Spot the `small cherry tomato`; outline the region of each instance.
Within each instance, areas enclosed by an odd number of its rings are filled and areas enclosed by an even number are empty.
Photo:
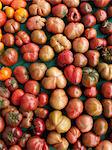
[[[7,6],[4,8],[5,12],[5,13],[7,17],[8,18],[12,19],[14,15],[14,9],[11,7]]]
[[[0,115],[0,134],[4,129],[5,127],[5,123],[2,117]]]
[[[12,73],[12,70],[10,68],[6,67],[2,67],[0,70],[0,81],[3,81],[11,77]]]
[[[21,97],[24,95],[24,91],[22,89],[18,89],[16,90],[12,93],[11,102],[15,105],[19,106],[20,104]]]
[[[20,8],[16,10],[14,14],[14,16],[15,20],[21,23],[23,23],[27,20],[28,16],[28,11],[27,10],[23,8]]]
[[[84,91],[84,95],[87,97],[96,97],[98,93],[98,89],[97,91],[96,87],[89,87],[91,88],[86,88]]]
[[[106,98],[110,98],[111,100],[112,96],[112,83],[110,82],[106,82],[102,85],[101,89],[102,95]]]
[[[38,99],[39,103],[39,107],[45,107],[43,106],[47,105],[48,101],[48,95],[45,93],[43,92],[39,94]]]

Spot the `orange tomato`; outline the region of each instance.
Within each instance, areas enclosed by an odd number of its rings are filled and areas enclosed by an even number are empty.
[[[2,38],[2,30],[0,28],[0,42]]]
[[[4,46],[3,42],[0,42],[0,56],[4,51]]]
[[[14,13],[14,9],[12,7],[6,6],[4,9],[7,17],[11,19],[12,17],[13,19]]]
[[[12,70],[10,68],[6,67],[2,67],[0,70],[0,81],[4,81],[9,78],[10,78],[12,74]]]
[[[28,11],[27,10],[23,8],[20,8],[16,10],[14,14],[14,16],[15,20],[21,23],[23,23],[27,20],[28,16]]]

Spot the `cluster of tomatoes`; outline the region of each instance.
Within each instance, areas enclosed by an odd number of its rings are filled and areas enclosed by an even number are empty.
[[[1,65],[0,72],[0,131],[1,135],[0,144],[0,150],[49,150],[50,145],[57,150],[86,150],[89,148],[95,148],[95,150],[112,150],[112,68],[112,4],[111,0],[94,0],[90,2],[77,0],[34,0],[30,1],[22,0],[0,0],[0,61]],[[96,37],[99,32],[106,38]],[[97,30],[92,26],[99,24],[98,29]],[[20,65],[22,60],[23,65]]]

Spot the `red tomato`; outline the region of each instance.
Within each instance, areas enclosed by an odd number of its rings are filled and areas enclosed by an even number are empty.
[[[0,9],[0,27],[1,27],[5,24],[6,20],[6,14],[2,11]]]
[[[86,88],[84,92],[84,95],[87,97],[97,97],[95,96],[99,93],[98,92],[97,90],[96,87],[89,87],[91,88]]]
[[[48,101],[48,95],[45,93],[43,92],[39,94],[38,99],[39,103],[39,107],[45,107],[43,106],[47,105]]]
[[[20,146],[18,145],[14,145],[10,147],[9,150],[22,150]]]
[[[38,100],[35,96],[31,94],[26,93],[22,96],[21,100],[20,104],[21,102],[20,107],[25,111],[31,111],[36,110],[36,109],[38,105]]]
[[[15,9],[15,10],[21,8],[25,8],[27,4],[26,1],[27,0],[13,0],[12,4],[11,2],[11,7]]]
[[[18,89],[16,90],[12,93],[11,102],[15,105],[20,105],[20,100],[23,95],[24,95],[24,91],[22,89]]]
[[[81,82],[82,76],[82,69],[79,67],[75,67],[74,65],[70,65],[66,67],[65,66],[64,72],[65,76],[71,83],[75,84],[79,84]]]
[[[111,100],[112,96],[112,83],[110,82],[106,82],[102,85],[101,89],[102,95],[106,98],[110,98]]]

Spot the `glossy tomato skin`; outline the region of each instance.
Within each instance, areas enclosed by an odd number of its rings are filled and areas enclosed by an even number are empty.
[[[99,9],[94,13],[96,14],[94,14],[97,20],[97,22],[102,22],[106,20],[107,18],[107,14],[105,10]]]
[[[11,7],[15,9],[16,10],[20,8],[25,8],[27,4],[25,0],[13,0],[11,4]]]
[[[24,89],[26,93],[31,93],[29,94],[37,95],[38,94],[40,90],[40,86],[38,82],[34,80],[28,80],[25,84]]]
[[[108,5],[110,1],[111,0],[104,0],[100,1],[98,0],[94,0],[94,3],[96,7],[98,7],[102,8]]]
[[[96,23],[96,19],[92,14],[88,14],[86,15],[82,18],[82,22],[86,28],[89,27],[91,27],[95,25]]]
[[[45,130],[45,124],[43,120],[39,118],[36,118],[34,121],[34,134],[38,136],[42,135]]]
[[[14,91],[18,88],[18,85],[17,80],[13,77],[10,78],[6,80],[5,81],[5,85],[9,90],[9,91],[13,92]]]
[[[38,105],[38,100],[34,95],[27,93],[25,93],[21,98],[20,107],[25,111],[31,111],[36,110],[36,109]]]
[[[0,58],[1,58],[1,63],[6,66],[11,66],[17,63],[18,59],[18,55],[17,51],[13,48],[7,48],[9,49],[5,49],[7,50],[2,54]]]
[[[38,95],[39,107],[43,107],[48,104],[48,94],[44,92],[42,92]]]
[[[14,35],[10,33],[7,33],[3,35],[2,38],[2,42],[3,42],[5,46],[10,47],[12,47],[14,44]]]
[[[14,72],[15,77],[19,83],[23,84],[29,80],[29,77],[27,69],[23,66],[18,66],[15,68],[13,74]]]
[[[82,91],[81,91],[80,87],[76,86],[70,86],[67,91],[67,93],[68,93],[70,97],[78,98],[82,95]]]
[[[92,28],[88,28],[85,30],[85,34],[84,34],[87,39],[89,40],[95,38],[97,36],[97,32],[96,29]]]
[[[102,85],[101,89],[102,95],[106,98],[110,98],[111,100],[112,96],[112,83],[110,82],[106,82]]]
[[[65,66],[64,73],[65,77],[72,83],[75,84],[79,84],[81,82],[82,76],[82,69],[79,67],[75,67],[74,65],[70,65],[66,67]]]
[[[0,28],[5,24],[6,20],[6,14],[2,11],[0,9]]]
[[[98,93],[98,89],[97,91],[96,87],[89,87],[91,88],[86,88],[84,91],[84,95],[87,97],[96,97]]]
[[[19,106],[20,104],[21,97],[24,95],[24,91],[21,89],[16,89],[12,94],[11,99],[11,103],[12,101],[13,105]]]
[[[92,11],[92,6],[87,2],[82,2],[80,5],[80,10],[81,14],[85,15],[91,13]]]
[[[30,138],[27,143],[27,150],[37,150],[41,149],[45,150],[49,150],[49,149],[44,139],[41,139],[41,138],[37,136],[34,136]]]

